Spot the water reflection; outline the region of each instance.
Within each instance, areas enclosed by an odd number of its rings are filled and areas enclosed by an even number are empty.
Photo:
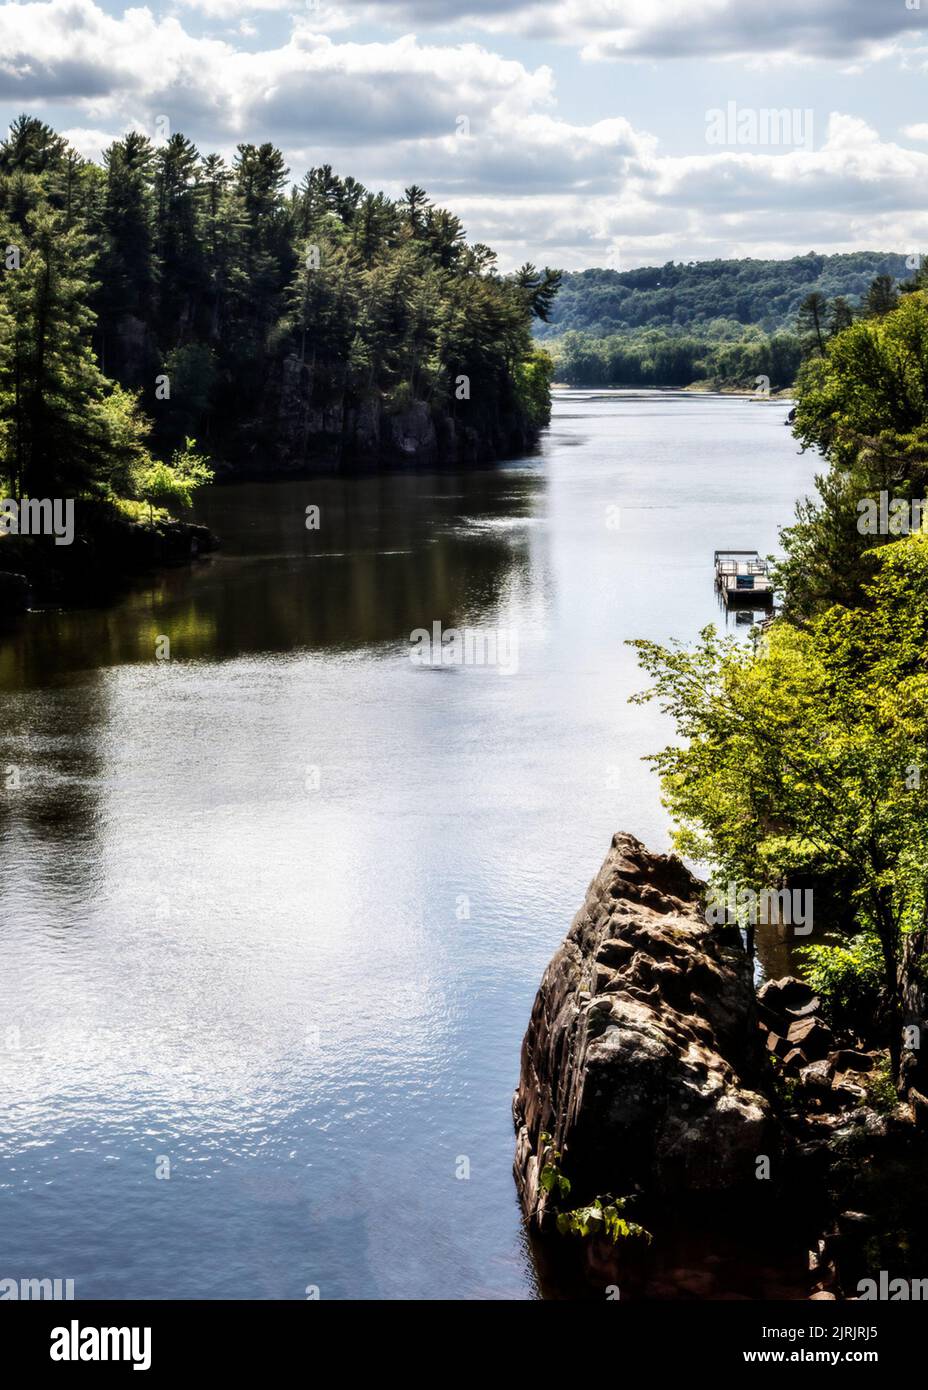
[[[413,629],[440,619],[447,625],[480,622],[503,605],[523,603],[533,588],[546,582],[532,570],[544,562],[531,531],[545,481],[543,473],[527,467],[451,478],[422,477],[259,484],[205,490],[198,503],[198,518],[222,536],[222,551],[189,569],[166,571],[139,585],[117,605],[103,609],[38,613],[21,620],[12,639],[0,644],[0,689],[62,682],[73,672],[153,660],[159,636],[170,638],[172,659],[224,660],[251,653],[284,653],[306,649],[344,650],[406,640]],[[306,506],[320,506],[321,530],[306,530]]]
[[[513,1190],[510,1102],[526,1020],[540,977],[618,827],[664,850],[668,829],[652,771],[642,758],[672,735],[658,711],[626,702],[643,681],[626,639],[690,637],[716,617],[712,547],[748,542],[769,550],[813,468],[796,455],[779,418],[736,401],[600,399],[560,407],[541,457],[474,474],[257,484],[208,491],[199,512],[223,536],[223,551],[200,566],[155,577],[106,610],[33,614],[0,643],[0,766],[21,766],[20,789],[0,791],[0,1017],[18,1026],[18,1047],[0,1051],[9,1122],[0,1137],[0,1263],[10,1276],[73,1275],[80,1297],[302,1297],[311,1282],[327,1297],[533,1297],[536,1285]],[[408,634],[433,622],[518,629],[519,672],[415,670],[408,658]],[[321,507],[321,530],[306,531],[306,507]],[[172,660],[155,660],[157,637],[170,636]],[[154,1179],[158,1156],[171,1158],[171,1181]]]

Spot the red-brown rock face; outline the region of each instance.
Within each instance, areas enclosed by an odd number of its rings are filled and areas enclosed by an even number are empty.
[[[524,1210],[534,1225],[543,1224],[548,1196],[539,1188],[540,1136],[548,1132],[572,1186],[569,1205],[579,1205],[598,1194],[625,1195],[637,1187],[649,1195],[680,1196],[745,1186],[756,1181],[756,1162],[773,1141],[767,1100],[756,1090],[761,1064],[750,966],[736,931],[708,926],[700,909],[701,885],[676,858],[651,854],[632,835],[618,834],[566,938],[544,973],[522,1049],[521,1078],[514,1102],[517,1143],[515,1170]]]

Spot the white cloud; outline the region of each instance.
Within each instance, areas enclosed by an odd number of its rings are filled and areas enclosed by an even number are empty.
[[[110,16],[91,0],[33,0],[0,6],[0,99],[18,102],[71,101],[96,121],[144,122],[155,114],[167,114],[173,127],[209,122],[213,139],[253,137],[288,139],[298,130],[318,129],[337,145],[359,138],[386,141],[425,135],[436,138],[452,130],[460,112],[479,118],[496,109],[523,113],[552,102],[554,78],[548,68],[529,69],[473,44],[424,46],[409,35],[387,43],[336,43],[300,17],[293,22],[288,40],[278,47],[246,52],[227,39],[190,35],[176,17],[157,18],[148,8],[127,9],[122,17]]]
[[[903,128],[903,134],[909,139],[920,141],[928,141],[928,123],[917,123]]]
[[[16,110],[37,108],[90,157],[130,126],[154,133],[156,117],[164,115],[205,149],[231,154],[239,140],[272,140],[282,147],[295,177],[319,161],[393,193],[415,180],[462,217],[471,236],[498,246],[506,265],[528,258],[576,266],[738,254],[775,254],[860,247],[906,250],[928,242],[922,193],[928,176],[928,152],[883,140],[873,127],[852,114],[832,113],[821,137],[806,148],[707,146],[685,155],[666,153],[653,136],[619,115],[585,124],[564,120],[557,110],[554,75],[546,65],[533,69],[474,44],[425,43],[407,34],[388,42],[340,41],[316,32],[309,17],[295,17],[283,42],[248,52],[234,33],[221,38],[190,33],[178,16],[159,17],[145,7],[110,16],[92,0],[29,0],[0,5],[0,92]],[[907,139],[925,139],[928,127],[908,127]],[[469,121],[470,135],[454,134],[461,116]]]
[[[911,251],[928,244],[928,215],[921,192],[928,180],[928,153],[881,140],[876,130],[857,118],[835,112],[829,119],[820,149],[732,149],[680,156],[663,155],[643,143],[627,166],[620,189],[597,188],[593,197],[572,186],[556,197],[540,197],[530,192],[514,200],[464,193],[454,204],[472,230],[501,250],[508,262],[519,260],[526,245],[535,260],[547,259],[570,268],[610,264],[621,268],[676,259],[698,259],[735,256],[786,256],[816,249],[823,251],[865,249]]]
[[[319,33],[332,33],[353,26],[360,16],[357,7],[336,3],[331,3],[327,0],[177,0],[182,7],[199,12],[210,19],[218,20],[231,19],[243,15],[254,15],[273,12],[287,12],[293,15],[303,15]]]
[[[763,57],[769,59],[825,59],[840,62],[875,60],[894,52],[900,41],[927,28],[928,15],[900,0],[779,0],[773,5],[760,0],[376,0],[345,0],[336,7],[343,19],[347,14],[374,22],[463,28],[554,40],[582,48],[585,56],[596,59],[707,57]],[[203,6],[236,6],[241,0],[186,0]]]
[[[113,141],[115,132],[85,127],[66,127],[59,132],[81,156],[86,159],[99,162],[103,152]]]

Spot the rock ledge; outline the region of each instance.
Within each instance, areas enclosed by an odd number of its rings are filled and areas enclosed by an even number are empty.
[[[737,934],[708,926],[700,907],[703,886],[676,857],[651,854],[633,835],[618,833],[566,937],[545,972],[522,1048],[521,1076],[513,1107],[517,1136],[515,1172],[523,1209],[533,1227],[544,1228],[549,1197],[538,1184],[543,1159],[541,1134],[549,1134],[571,1184],[571,1206],[601,1194],[676,1197],[735,1189],[755,1182],[757,1156],[771,1152],[774,1131],[768,1102],[759,1090],[764,1068],[750,964]]]

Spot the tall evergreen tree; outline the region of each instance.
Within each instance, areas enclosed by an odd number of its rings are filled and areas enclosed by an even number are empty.
[[[828,310],[827,298],[819,292],[813,291],[805,297],[800,306],[797,324],[799,334],[807,350],[824,355],[827,335],[826,317]]]
[[[879,275],[873,281],[867,293],[864,306],[865,313],[872,317],[881,317],[892,311],[898,305],[898,294],[891,276],[887,275]]]
[[[107,485],[119,473],[118,482],[124,484],[126,428],[132,413],[131,399],[118,392],[114,404],[112,389],[97,365],[91,345],[93,314],[89,307],[91,255],[84,233],[66,224],[65,214],[45,210],[32,214],[19,268],[4,272],[0,292],[6,336],[4,376],[9,384],[3,398],[3,461],[0,467],[17,496],[60,496]]]
[[[182,340],[188,333],[203,290],[205,269],[202,244],[199,236],[197,175],[199,158],[196,148],[184,135],[176,133],[156,153],[153,163],[153,195],[155,214],[154,250],[160,267],[159,286],[160,329],[162,341]]]
[[[145,322],[150,320],[154,304],[157,275],[154,257],[153,187],[154,150],[149,138],[133,130],[109,147],[103,154],[106,184],[102,214],[102,243],[100,270],[98,349],[103,369],[121,375],[126,368],[115,336],[128,317]]]
[[[73,485],[136,496],[146,429],[135,396],[111,388],[112,381],[141,395],[160,450],[184,452],[186,438],[209,433],[212,444],[234,458],[275,447],[284,379],[329,421],[368,420],[424,403],[436,418],[456,416],[471,425],[476,447],[494,451],[509,431],[534,428],[546,413],[548,372],[532,346],[531,319],[547,319],[560,276],[526,266],[517,276],[500,276],[490,248],[467,245],[461,221],[412,184],[398,202],[320,164],[293,189],[282,153],[271,144],[240,144],[231,170],[216,153],[205,156],[180,132],[156,148],[143,133],[132,131],[106,149],[101,167],[84,160],[42,122],[23,116],[0,145],[0,213],[29,256],[24,274],[4,287],[0,368],[7,455],[13,451],[17,482],[36,486],[52,475],[55,450],[64,450]],[[286,365],[295,358],[305,369],[295,376]]]

